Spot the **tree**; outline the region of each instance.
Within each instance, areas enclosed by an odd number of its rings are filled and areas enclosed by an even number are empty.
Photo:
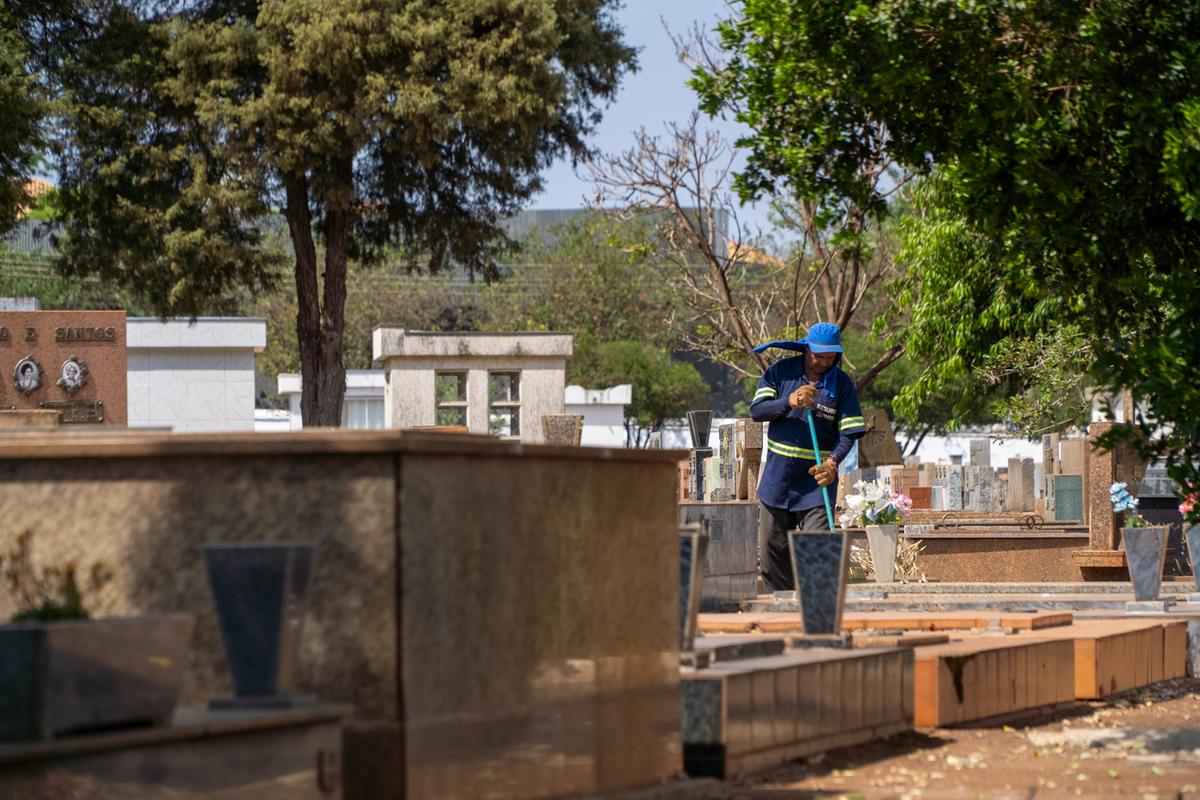
[[[1099,386],[1129,389],[1150,402],[1144,425],[1158,452],[1190,459],[1200,455],[1200,392],[1184,367],[1200,359],[1200,281],[1194,255],[1200,242],[1200,51],[1195,37],[1200,10],[1195,2],[944,3],[927,0],[887,3],[744,0],[741,17],[720,26],[729,68],[697,75],[708,109],[719,109],[732,99],[743,104],[742,119],[755,130],[744,142],[752,155],[739,185],[750,194],[783,180],[816,197],[851,200],[886,215],[886,198],[859,178],[860,167],[890,157],[925,177],[913,193],[915,211],[902,238],[900,259],[909,265],[912,284],[899,297],[913,315],[905,340],[928,367],[900,398],[907,405],[938,393],[1023,339],[1051,336],[1063,324],[1075,325],[1092,346],[1091,376]],[[869,148],[856,132],[877,130]]]
[[[758,377],[770,363],[770,355],[749,352],[756,343],[805,330],[810,322],[825,319],[847,329],[863,300],[894,273],[890,242],[877,223],[878,214],[853,199],[820,198],[784,187],[774,193],[775,221],[786,231],[801,236],[785,260],[766,254],[762,237],[751,238],[741,224],[728,185],[736,154],[718,134],[701,130],[695,114],[684,125],[668,124],[665,137],[638,131],[633,148],[594,161],[588,166],[598,187],[596,203],[624,216],[657,213],[657,236],[645,245],[663,263],[663,278],[679,289],[686,313],[675,322],[687,347],[748,377]],[[728,68],[702,31],[694,31],[690,37],[674,39],[678,57],[703,75]],[[859,167],[859,177],[885,197],[903,186],[908,176],[897,171],[894,160],[882,159]],[[878,361],[859,377],[862,389],[903,352],[902,343],[883,350]],[[724,108],[736,112],[742,110],[737,99],[728,97]],[[743,190],[742,200],[764,193]],[[869,129],[861,134],[868,139],[875,135]]]
[[[162,313],[192,313],[237,287],[268,290],[280,275],[283,258],[264,241],[263,219],[277,206],[285,218],[297,297],[297,339],[303,376],[304,419],[331,426],[339,422],[346,369],[343,365],[347,264],[353,256],[369,264],[389,243],[401,246],[412,265],[455,266],[491,277],[497,255],[510,245],[496,223],[540,188],[539,172],[559,154],[584,155],[584,139],[634,59],[610,16],[616,0],[464,0],[437,4],[406,0],[303,2],[202,0],[177,13],[139,11],[134,1],[113,5],[101,28],[63,71],[72,102],[64,122],[68,135],[59,151],[68,229],[64,251],[68,271],[90,272],[152,288]]]
[[[574,334],[577,346],[593,342],[640,341],[661,349],[676,345],[674,331],[663,322],[672,314],[675,302],[669,287],[660,280],[657,271],[636,245],[645,238],[649,224],[643,219],[618,223],[602,214],[589,214],[545,231],[534,231],[514,263],[504,268],[502,279],[493,282],[480,294],[480,329],[498,331],[530,330],[561,331]]]
[[[578,351],[569,362],[567,378],[570,382],[590,386],[611,386],[630,382],[633,387],[632,402],[625,419],[628,447],[644,447],[652,431],[659,430],[667,419],[682,417],[688,409],[693,408],[707,396],[708,388],[703,379],[692,365],[676,361],[667,353],[643,342],[617,341],[597,344]]]
[[[21,34],[17,26],[17,19],[4,3],[0,2],[0,119],[5,120],[0,127],[0,234],[7,232],[30,201],[25,190],[26,183],[34,171],[43,140],[42,124],[46,109],[44,98],[30,66],[29,42]]]

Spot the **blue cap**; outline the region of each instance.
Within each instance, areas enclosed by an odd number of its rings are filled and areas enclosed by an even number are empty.
[[[829,322],[818,322],[811,326],[807,334],[806,343],[809,349],[815,353],[843,353],[841,342],[841,332],[837,325]]]

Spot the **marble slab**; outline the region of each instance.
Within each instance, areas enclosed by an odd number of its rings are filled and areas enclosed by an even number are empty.
[[[1061,521],[1081,521],[1083,517],[1083,475],[1053,475],[1052,485],[1055,502],[1055,519]]]
[[[991,468],[991,461],[990,454],[991,444],[989,439],[971,439],[969,442],[969,464],[973,466],[979,466]]]

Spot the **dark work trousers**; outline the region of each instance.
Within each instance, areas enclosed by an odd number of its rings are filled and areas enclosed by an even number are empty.
[[[763,509],[768,516],[760,526],[760,536],[761,570],[768,590],[773,591],[795,590],[795,584],[789,548],[788,533],[792,529],[830,531],[827,514],[823,507],[794,511],[764,505]]]

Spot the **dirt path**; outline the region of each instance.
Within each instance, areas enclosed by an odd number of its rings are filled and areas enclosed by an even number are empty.
[[[1016,720],[1002,727],[941,729],[901,736],[800,761],[768,774],[727,784],[712,797],[724,800],[806,800],[810,798],[844,798],[857,800],[946,799],[1028,800],[1050,798],[1139,798],[1143,800],[1200,800],[1200,681],[1188,679],[1168,682],[1103,703],[1084,704],[1053,715]]]

